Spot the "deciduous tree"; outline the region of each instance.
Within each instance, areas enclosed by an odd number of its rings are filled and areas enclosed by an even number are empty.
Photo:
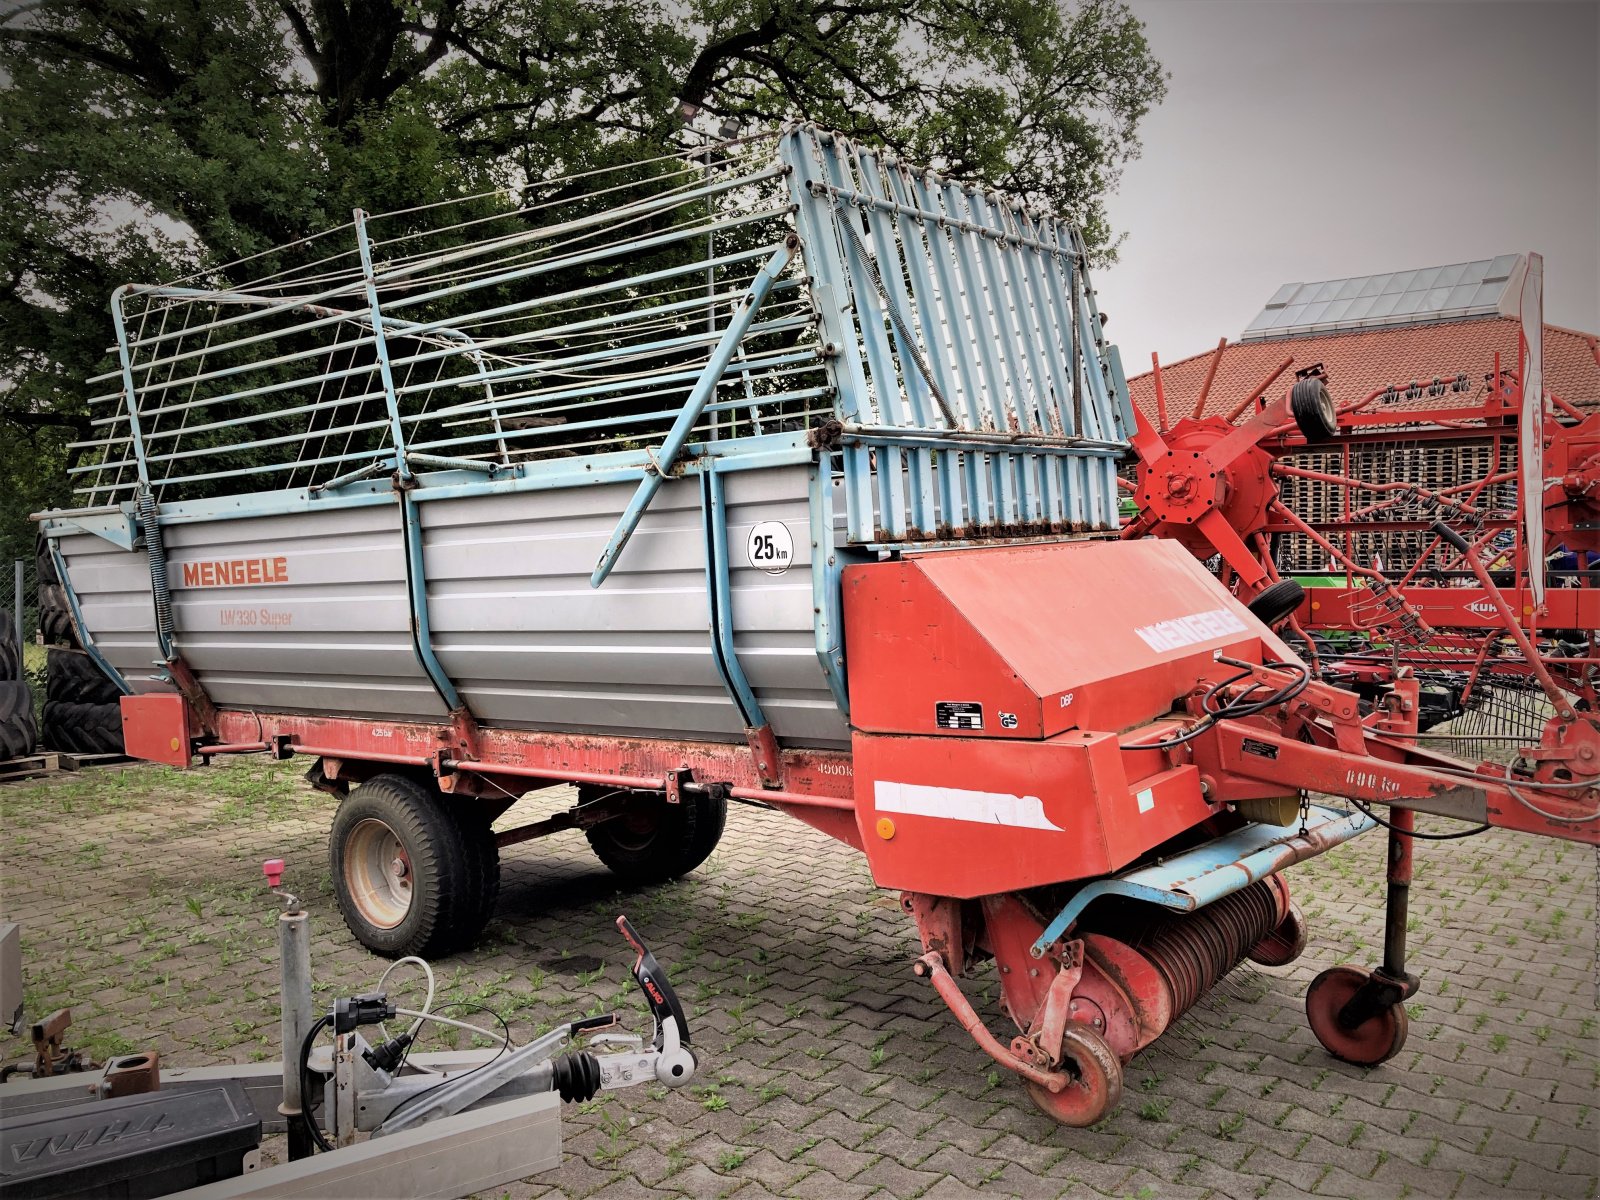
[[[34,506],[68,501],[65,443],[87,431],[84,378],[113,364],[107,295],[119,282],[160,280],[240,258],[346,219],[355,205],[379,212],[673,150],[703,136],[683,123],[687,112],[709,130],[734,117],[749,129],[800,116],[891,147],[916,161],[1018,190],[1076,218],[1103,257],[1115,247],[1103,204],[1123,162],[1137,152],[1138,122],[1166,89],[1139,22],[1114,0],[719,0],[36,0],[0,19],[0,436],[4,445],[0,553],[31,537],[18,519]]]

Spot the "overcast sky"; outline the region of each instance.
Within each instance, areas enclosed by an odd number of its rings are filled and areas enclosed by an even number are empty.
[[[1129,165],[1109,208],[1116,229],[1128,233],[1118,264],[1095,275],[1099,299],[1130,376],[1148,369],[1152,349],[1169,362],[1210,348],[1220,336],[1237,337],[1279,285],[1461,262],[1532,249],[1544,254],[1546,321],[1600,333],[1600,3],[1313,0],[1131,0],[1171,78],[1168,98],[1142,125],[1143,158]]]

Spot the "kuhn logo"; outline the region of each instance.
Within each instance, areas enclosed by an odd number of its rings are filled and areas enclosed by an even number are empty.
[[[1486,601],[1476,601],[1466,606],[1467,611],[1474,614],[1483,616],[1494,615],[1498,613],[1498,609],[1493,603]]]
[[[1135,629],[1136,634],[1153,650],[1161,651],[1172,650],[1208,641],[1231,634],[1247,632],[1246,626],[1231,610],[1220,608],[1168,620]]]

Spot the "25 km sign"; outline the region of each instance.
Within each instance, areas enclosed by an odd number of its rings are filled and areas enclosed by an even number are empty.
[[[780,575],[787,571],[793,562],[794,556],[793,538],[787,526],[780,522],[764,521],[756,524],[751,528],[747,540],[747,555],[750,565],[771,575]]]

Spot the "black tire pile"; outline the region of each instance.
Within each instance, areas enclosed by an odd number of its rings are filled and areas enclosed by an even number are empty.
[[[81,647],[62,584],[43,536],[38,541],[37,562],[39,621],[44,640],[50,644],[47,660],[47,680],[41,739],[47,749],[79,754],[121,754],[124,749],[118,688]]]
[[[9,611],[0,608],[0,762],[33,754],[37,741],[37,729],[31,692],[24,678],[15,620]]]

